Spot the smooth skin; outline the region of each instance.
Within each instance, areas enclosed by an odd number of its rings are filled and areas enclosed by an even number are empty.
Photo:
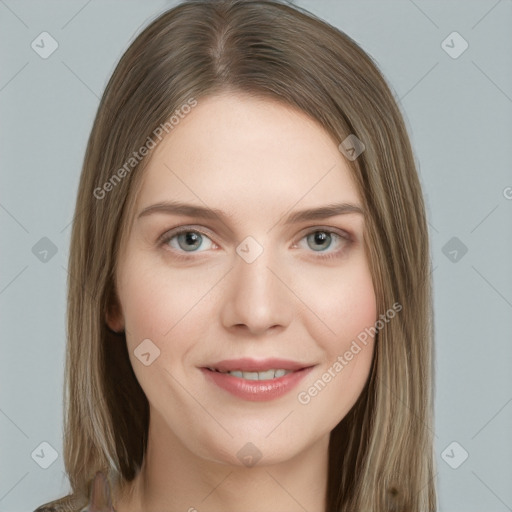
[[[375,293],[363,244],[364,215],[356,212],[289,224],[284,221],[292,212],[339,203],[362,206],[345,158],[327,132],[304,113],[272,100],[231,92],[204,98],[153,150],[137,201],[135,219],[120,253],[117,274],[119,305],[106,319],[114,330],[125,329],[132,367],[151,405],[148,447],[142,470],[124,496],[113,495],[116,512],[240,512],[325,512],[329,433],[354,405],[369,375],[374,347],[374,338],[305,405],[297,397],[322,378],[362,331],[377,321]],[[257,402],[240,399],[208,381],[200,368],[221,360],[243,357],[258,359],[278,357],[315,367],[291,392],[274,400]],[[177,201],[225,212],[216,220],[185,216],[159,211],[138,216],[146,208],[165,201]],[[133,352],[147,338],[160,350],[160,355],[146,367]],[[249,236],[264,250],[251,264],[239,255],[235,249]],[[261,454],[261,460],[250,468],[236,454],[250,442]],[[173,233],[179,225],[198,231],[200,235]],[[313,235],[322,230],[323,238]]]

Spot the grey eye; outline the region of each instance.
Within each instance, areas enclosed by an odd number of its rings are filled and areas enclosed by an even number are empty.
[[[189,231],[177,235],[178,245],[179,243],[180,248],[186,251],[192,251],[200,247],[202,243],[202,236],[200,233]]]
[[[212,240],[205,234],[195,230],[189,229],[185,229],[167,237],[166,242],[170,247],[179,251],[190,252],[203,252],[203,250],[211,249],[213,245]]]
[[[317,251],[329,248],[332,242],[332,233],[325,231],[316,231],[306,236],[308,245],[312,250]],[[319,249],[314,246],[315,243],[321,246]]]

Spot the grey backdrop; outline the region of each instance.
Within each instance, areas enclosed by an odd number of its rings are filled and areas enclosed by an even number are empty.
[[[427,200],[434,272],[436,355],[436,472],[441,512],[512,512],[512,272],[511,268],[512,240],[512,0],[449,1],[405,0],[396,1],[306,0],[297,2],[349,34],[377,61],[399,99],[411,136]],[[0,293],[2,339],[0,405],[0,511],[28,511],[69,491],[62,460],[62,404],[67,264],[70,229],[77,186],[86,142],[101,93],[118,59],[141,27],[176,2],[154,1],[28,1],[0,0],[1,66],[0,84],[1,150],[0,218],[2,238]]]

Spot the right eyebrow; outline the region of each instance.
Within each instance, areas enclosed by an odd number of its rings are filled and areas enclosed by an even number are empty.
[[[154,213],[163,213],[184,216],[216,220],[215,219],[226,217],[222,211],[212,208],[207,208],[195,205],[180,202],[170,201],[166,201],[164,202],[160,202],[146,207],[139,213],[137,218],[139,218],[150,215]]]

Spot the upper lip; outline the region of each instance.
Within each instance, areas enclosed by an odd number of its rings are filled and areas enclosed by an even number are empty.
[[[313,366],[312,364],[298,362],[290,360],[276,358],[260,359],[243,358],[239,359],[223,360],[204,367],[225,372],[228,371],[249,371],[257,372],[272,369],[281,369],[294,371]]]

